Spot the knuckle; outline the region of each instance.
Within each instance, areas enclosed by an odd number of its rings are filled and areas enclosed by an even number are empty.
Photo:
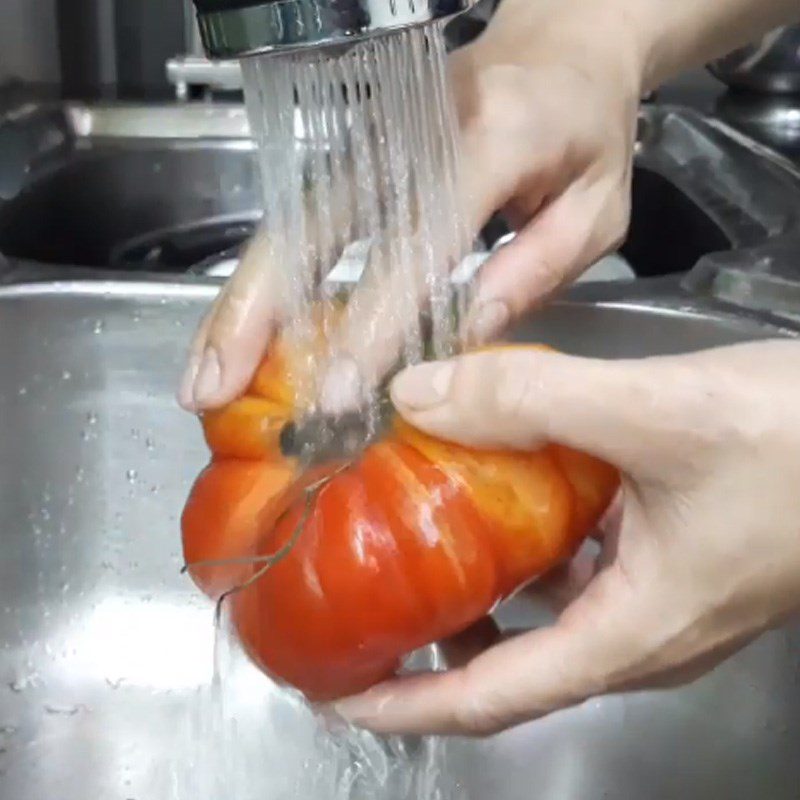
[[[505,717],[497,708],[495,703],[489,694],[476,688],[471,679],[470,666],[463,670],[463,689],[460,693],[458,702],[454,710],[454,722],[461,734],[472,737],[486,737],[497,733],[503,730],[509,725]]]
[[[541,298],[552,292],[562,285],[569,276],[572,266],[571,259],[557,260],[546,255],[540,255],[531,267],[528,275],[527,290],[520,298],[520,300],[530,297]]]
[[[476,431],[486,431],[485,438],[493,443],[517,448],[538,442],[538,421],[533,418],[537,398],[542,382],[542,371],[538,354],[533,355],[526,349],[517,352],[509,351],[504,353],[487,355],[491,359],[476,376],[477,380],[469,397],[465,399],[464,413],[471,428]]]
[[[659,404],[658,412],[662,427],[676,432],[686,455],[694,457],[712,455],[722,449],[749,449],[758,445],[764,433],[761,417],[747,400],[742,391],[713,370],[704,369],[698,364],[687,369],[679,367],[671,377],[673,387],[665,401]]]

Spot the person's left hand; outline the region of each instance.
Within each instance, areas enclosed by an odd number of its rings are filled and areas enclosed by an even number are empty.
[[[631,173],[641,75],[633,29],[623,20],[604,19],[604,37],[597,37],[597,10],[591,13],[574,2],[564,11],[562,0],[549,0],[530,10],[537,35],[528,42],[517,29],[515,15],[498,14],[485,34],[474,43],[450,54],[448,67],[459,121],[460,181],[467,235],[475,238],[494,212],[501,210],[520,233],[514,241],[493,255],[482,268],[473,306],[465,323],[465,334],[473,343],[488,341],[622,241],[629,219]],[[195,336],[179,395],[182,407],[197,412],[222,406],[243,392],[280,323],[285,304],[284,261],[270,256],[282,248],[268,241],[260,230]],[[322,395],[340,396],[327,411],[352,402],[378,382],[400,354],[408,314],[416,317],[418,308],[401,302],[413,289],[397,282],[409,279],[403,270],[375,286],[367,282],[357,287],[334,344],[338,356],[330,366]],[[352,204],[346,185],[337,185],[331,206],[333,230],[347,231],[347,214]],[[346,243],[339,241],[331,252],[313,254],[323,274],[333,267]],[[419,305],[425,303],[426,275],[416,275]],[[307,228],[316,224],[306,204]]]
[[[556,624],[498,643],[456,670],[394,680],[335,705],[337,713],[353,723],[379,732],[489,734],[608,692],[678,685],[702,675],[765,630],[781,623],[800,607],[800,342],[761,342],[681,356],[622,361],[600,361],[518,348],[481,353],[406,370],[393,383],[393,399],[406,420],[432,434],[479,448],[535,448],[543,441],[555,441],[615,463],[623,470],[623,503],[610,518],[600,558],[567,568],[567,603]]]

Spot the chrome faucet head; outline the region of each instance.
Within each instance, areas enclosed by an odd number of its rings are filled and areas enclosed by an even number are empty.
[[[217,59],[241,58],[246,56],[303,49],[337,49],[373,36],[427,24],[446,19],[471,8],[476,0],[194,0],[203,45],[208,56]]]

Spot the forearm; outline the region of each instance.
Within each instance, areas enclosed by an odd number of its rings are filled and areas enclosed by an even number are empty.
[[[644,56],[643,89],[655,89],[665,80],[686,68],[701,65],[755,39],[777,26],[800,20],[800,3],[796,0],[621,0],[623,4],[639,4],[645,43]],[[620,0],[609,0],[612,5]]]
[[[590,0],[503,0],[480,47],[492,57],[519,60],[541,58],[542,53],[575,59],[576,53],[585,53],[587,64],[592,64],[591,54],[606,52],[620,62],[645,91],[655,88],[665,80],[684,69],[702,64],[756,38],[774,27],[800,19],[798,0]]]

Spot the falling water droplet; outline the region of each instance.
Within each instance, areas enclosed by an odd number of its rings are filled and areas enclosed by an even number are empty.
[[[98,420],[98,415],[94,412],[89,412],[86,417],[86,419],[89,425],[95,425]]]
[[[71,379],[72,377],[72,373],[68,370],[63,370],[61,376],[61,377],[63,381],[67,381]]]
[[[138,475],[137,471],[134,469],[128,469],[126,473],[126,477],[128,482],[132,484],[136,482]]]
[[[93,334],[100,334],[104,331],[105,327],[105,323],[101,320],[95,320],[93,328]]]
[[[28,391],[26,386],[20,386],[18,390],[18,395],[20,396],[26,396]]]
[[[148,437],[145,442],[147,450],[150,451],[154,450],[155,446],[155,443],[153,439]]]

